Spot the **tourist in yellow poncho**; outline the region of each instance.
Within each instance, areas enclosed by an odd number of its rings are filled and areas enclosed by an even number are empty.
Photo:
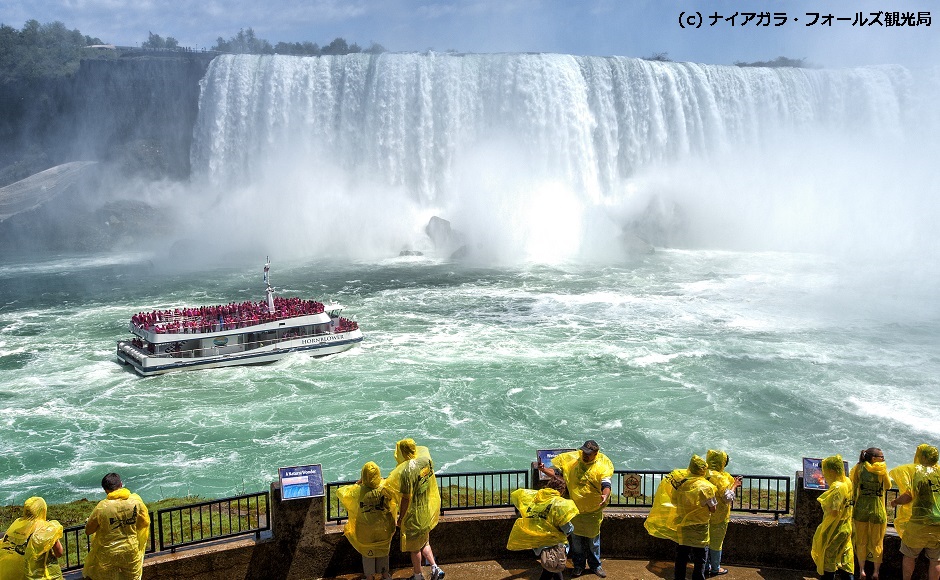
[[[433,464],[429,451],[426,447],[418,447],[413,439],[403,439],[396,444],[395,458],[398,465],[386,479],[386,487],[397,495],[400,506],[396,525],[401,529],[401,550],[410,553],[414,573],[411,580],[424,580],[421,564],[423,558],[432,565],[430,580],[438,580],[444,577],[444,572],[437,565],[429,540],[430,531],[437,525],[440,509],[441,501]]]
[[[391,541],[396,529],[397,505],[394,494],[385,487],[379,466],[373,462],[368,462],[362,467],[360,480],[356,484],[340,487],[337,494],[349,517],[344,529],[344,534],[362,557],[364,574],[369,580],[379,574],[384,579],[391,578],[389,567],[389,554]]]
[[[564,546],[567,542],[567,536],[573,532],[571,520],[579,514],[573,501],[563,498],[562,494],[566,487],[562,479],[552,479],[541,490],[518,489],[511,493],[511,500],[519,513],[519,517],[514,523],[507,545],[508,550],[519,550],[532,549],[538,556],[543,549],[561,546],[559,553],[564,553]],[[552,572],[544,568],[539,580],[563,580],[561,572]]]
[[[913,464],[900,466],[890,471],[890,476],[899,490],[899,496],[891,502],[893,506],[899,506],[894,522],[895,528],[901,538],[902,568],[902,580],[911,580],[916,558],[925,550],[930,563],[928,570],[928,580],[938,580],[940,576],[940,469],[937,465],[939,455],[936,447],[923,443],[916,450]]]
[[[878,448],[872,447],[861,452],[858,463],[851,469],[850,478],[855,494],[855,501],[853,511],[853,547],[858,563],[858,579],[866,580],[865,565],[868,560],[873,563],[871,580],[878,580],[880,568],[883,557],[883,542],[887,525],[887,515],[885,505],[885,493],[891,486],[882,450]]]
[[[735,496],[735,491],[740,485],[742,480],[741,476],[734,477],[725,470],[729,460],[727,453],[719,450],[707,450],[706,461],[708,468],[708,479],[716,488],[716,494],[717,506],[715,511],[710,514],[709,525],[709,543],[705,568],[705,576],[726,575],[728,571],[720,566],[723,544],[730,519],[730,512]]]
[[[711,513],[716,512],[715,486],[707,480],[708,471],[706,461],[697,455],[692,455],[688,469],[678,469],[669,473],[657,487],[653,505],[644,525],[650,535],[676,542],[675,580],[685,580],[687,564],[691,558],[693,565],[693,580],[704,580],[704,569],[709,538],[709,522]]]
[[[601,565],[600,542],[600,530],[603,517],[603,508],[607,505],[611,490],[611,480],[614,470],[614,466],[607,456],[600,452],[598,444],[593,440],[588,440],[578,450],[560,454],[552,459],[552,465],[560,469],[571,499],[577,506],[579,513],[573,520],[574,531],[570,538],[570,554],[574,567],[572,576],[581,576],[587,565],[598,577],[606,577],[606,573]]]
[[[47,505],[41,497],[31,497],[24,502],[23,515],[11,524],[0,541],[0,580],[21,580],[62,579],[63,575],[57,559],[65,553],[59,540],[63,535],[63,528],[57,520],[46,521]]]
[[[150,520],[148,509],[138,494],[132,493],[124,487],[119,474],[109,473],[102,480],[101,485],[108,496],[96,505],[86,524],[85,531],[87,535],[93,535],[89,552],[86,559],[83,574],[86,579],[99,580],[141,580],[144,555],[148,541]]]
[[[821,469],[828,488],[817,499],[822,508],[823,518],[813,537],[811,555],[817,567],[817,571],[824,580],[831,580],[837,572],[843,578],[850,579],[854,571],[854,555],[852,545],[852,504],[854,495],[851,481],[845,475],[844,464],[841,455],[826,457],[821,464]]]

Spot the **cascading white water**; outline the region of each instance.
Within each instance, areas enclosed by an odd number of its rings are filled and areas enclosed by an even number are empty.
[[[925,244],[922,215],[936,215],[936,201],[924,208],[930,181],[924,163],[937,153],[936,139],[924,138],[937,123],[925,82],[900,66],[834,70],[744,68],[549,54],[458,55],[429,53],[304,58],[281,56],[226,56],[215,59],[204,79],[192,154],[193,173],[225,195],[219,210],[233,224],[259,204],[295,207],[290,216],[276,209],[280,234],[309,249],[367,244],[380,253],[413,244],[430,214],[448,218],[484,256],[540,260],[588,255],[607,245],[624,229],[643,221],[651,242],[794,250],[854,249],[884,235],[914,237],[903,248]],[[322,222],[324,208],[345,212],[368,233],[317,235],[308,226]],[[925,76],[936,84],[936,70]]]

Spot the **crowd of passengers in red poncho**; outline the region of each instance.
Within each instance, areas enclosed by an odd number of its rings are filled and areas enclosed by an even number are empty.
[[[278,320],[306,315],[318,314],[324,312],[324,305],[320,302],[292,297],[288,298],[274,297],[275,312],[271,314],[265,301],[254,302],[248,301],[240,303],[233,302],[226,305],[207,306],[169,310],[157,310],[135,314],[131,318],[132,324],[139,328],[161,334],[196,333],[213,332],[243,328]],[[345,321],[353,326],[347,329],[358,328],[355,322],[341,318],[339,327]]]

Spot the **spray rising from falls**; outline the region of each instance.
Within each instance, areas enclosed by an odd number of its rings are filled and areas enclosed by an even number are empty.
[[[485,259],[554,261],[581,257],[616,258],[625,233],[662,245],[698,245],[752,249],[877,251],[886,255],[937,244],[931,223],[937,216],[937,198],[926,168],[939,151],[931,135],[939,121],[928,105],[937,96],[937,70],[920,76],[900,67],[829,70],[745,68],[560,55],[360,54],[336,57],[226,56],[214,60],[204,80],[192,153],[193,171],[205,188],[219,192],[213,219],[249,231],[273,231],[284,246],[349,255],[384,255],[421,244],[428,218],[439,214],[463,232],[471,249]]]

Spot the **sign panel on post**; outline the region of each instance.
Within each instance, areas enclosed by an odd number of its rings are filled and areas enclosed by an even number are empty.
[[[802,458],[803,468],[803,485],[804,489],[819,490],[827,490],[828,486],[823,475],[821,465],[822,459],[814,458],[807,458]],[[848,462],[843,461],[845,475],[848,476],[849,472]]]
[[[325,495],[321,464],[310,465],[279,468],[279,480],[281,488],[281,500],[315,497],[321,497]]]
[[[565,449],[557,449],[537,450],[537,462],[541,462],[546,467],[550,469],[552,468],[552,459],[559,455],[567,452],[574,451],[574,449],[567,448]],[[539,480],[545,480],[549,479],[549,476],[539,471]]]

